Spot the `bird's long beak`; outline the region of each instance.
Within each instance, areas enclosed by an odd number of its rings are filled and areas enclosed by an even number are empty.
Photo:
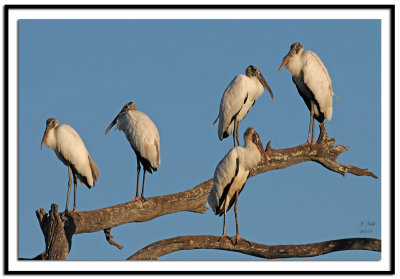
[[[260,74],[258,77],[258,78],[260,82],[264,87],[265,88],[269,91],[270,94],[272,99],[274,98],[273,93],[271,89],[265,79],[261,73]]]
[[[289,59],[289,55],[286,55],[279,69],[278,73],[280,73],[281,69],[288,63]]]
[[[44,143],[46,138],[47,138],[49,130],[48,126],[47,125],[41,142],[41,150],[43,146],[43,142]]]
[[[257,147],[260,152],[265,159],[268,164],[269,160],[269,159],[262,145],[261,140],[258,145],[257,143]]]
[[[106,136],[107,134],[111,128],[115,125],[119,116],[119,113],[117,116],[108,127],[105,133]]]

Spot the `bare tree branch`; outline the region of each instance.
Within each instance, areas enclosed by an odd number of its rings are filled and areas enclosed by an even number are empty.
[[[330,170],[338,173],[344,176],[348,173],[351,173],[358,176],[370,176],[375,178],[379,178],[374,173],[354,166],[340,164],[336,161],[339,155],[350,148],[342,145],[334,146],[335,140],[336,139],[328,137],[326,130],[326,124],[322,123],[320,126],[320,134],[316,144],[312,146],[308,145],[302,145],[285,149],[272,149],[270,142],[267,145],[266,150],[270,160],[268,165],[264,160],[253,170],[252,175],[254,175],[272,170],[286,168],[293,165],[307,161],[313,161],[318,163]]]
[[[48,215],[44,209],[37,210],[36,214],[43,232],[45,238],[46,248],[45,252],[34,258],[40,259],[53,260],[65,260],[69,252],[71,247],[72,237],[74,230],[74,225],[70,218],[64,222],[62,221],[58,212],[58,205],[52,203],[51,209]]]
[[[79,214],[69,214],[74,221],[76,226],[75,234],[84,233],[95,232],[127,223],[148,221],[164,215],[183,211],[187,211],[199,213],[203,213],[208,210],[205,205],[207,201],[207,197],[212,185],[213,180],[210,179],[186,191],[173,194],[166,195],[148,198],[144,202],[138,201],[133,201],[97,210],[80,212]],[[328,137],[326,133],[325,124],[320,124],[321,133],[317,142],[314,146],[305,145],[284,149],[272,149],[269,142],[266,148],[267,153],[270,159],[268,164],[263,160],[257,167],[252,170],[252,176],[272,170],[285,168],[306,161],[314,161],[333,171],[343,175],[350,173],[361,176],[370,176],[377,178],[375,174],[364,169],[352,166],[339,164],[336,160],[340,154],[350,148],[340,145],[334,146],[335,139]],[[65,215],[63,212],[60,217],[65,220]]]
[[[164,215],[184,211],[188,211],[198,213],[203,213],[209,209],[205,205],[207,201],[207,197],[212,186],[213,179],[209,179],[186,191],[172,194],[148,198],[144,202],[138,201],[133,201],[96,210],[76,213],[60,213],[59,217],[64,225],[65,230],[72,234],[87,233],[110,229],[123,224],[134,222],[145,222]],[[369,171],[353,166],[340,164],[336,161],[339,155],[350,148],[342,145],[334,145],[335,139],[327,136],[325,124],[320,124],[320,134],[317,142],[314,146],[306,145],[302,145],[295,147],[283,149],[272,149],[270,142],[267,144],[266,151],[270,159],[268,163],[263,160],[260,164],[251,171],[251,176],[263,173],[272,170],[281,169],[307,161],[313,161],[318,163],[330,170],[343,175],[350,173],[360,176],[369,176],[377,178],[375,174]],[[47,244],[48,239],[49,241],[48,232],[50,227],[49,218],[43,208],[36,212],[43,233]]]
[[[170,253],[182,250],[203,249],[217,249],[237,252],[261,258],[271,259],[301,257],[313,257],[337,251],[352,250],[362,250],[381,251],[381,240],[372,238],[353,238],[333,240],[323,242],[298,245],[265,245],[253,242],[241,241],[235,246],[233,240],[224,239],[220,241],[218,236],[206,235],[199,235],[195,236],[180,236],[159,241],[151,244],[140,250],[126,260],[156,260],[160,257]]]
[[[120,248],[120,250],[124,248],[124,246],[119,244],[111,239],[115,237],[111,235],[111,228],[107,228],[109,229],[105,229],[104,231],[106,239],[111,245],[116,246],[119,250]]]

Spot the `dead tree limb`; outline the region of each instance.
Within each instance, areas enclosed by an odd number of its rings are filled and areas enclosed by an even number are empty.
[[[189,211],[199,213],[203,213],[207,210],[206,203],[208,194],[212,186],[213,179],[210,179],[186,191],[173,194],[147,198],[145,202],[129,202],[97,210],[80,212],[79,214],[69,214],[73,219],[76,226],[75,234],[95,232],[115,227],[122,224],[134,222],[142,222],[151,220],[164,215],[184,211]],[[324,123],[320,125],[321,132],[317,143],[313,146],[305,145],[284,149],[272,149],[269,142],[266,148],[270,161],[268,165],[264,160],[252,171],[252,176],[272,170],[285,168],[306,161],[314,161],[333,171],[343,175],[347,173],[363,176],[370,176],[377,178],[375,174],[364,169],[352,166],[339,164],[336,160],[340,154],[350,148],[340,145],[334,146],[335,139],[327,136]],[[65,220],[65,214],[61,212],[61,218]]]
[[[219,236],[205,235],[199,235],[195,236],[180,236],[155,242],[143,248],[126,260],[156,260],[160,257],[170,253],[182,250],[203,249],[217,249],[238,252],[257,257],[269,259],[308,257],[313,257],[337,251],[352,250],[362,250],[381,251],[381,240],[372,238],[353,238],[333,240],[323,242],[298,245],[265,245],[253,242],[240,241],[237,245],[233,245],[234,241],[230,241],[226,239],[219,241]]]
[[[172,194],[148,198],[143,202],[130,202],[96,210],[76,213],[61,213],[53,217],[55,221],[59,217],[64,227],[68,232],[73,234],[88,233],[107,230],[120,225],[133,222],[145,222],[164,215],[184,211],[188,211],[198,213],[203,213],[209,209],[205,205],[207,201],[207,197],[213,183],[213,179],[209,179],[186,191]],[[314,146],[306,145],[302,145],[295,147],[283,149],[272,149],[270,141],[265,149],[270,159],[268,163],[263,160],[251,173],[252,176],[272,170],[281,169],[307,161],[313,161],[318,163],[330,170],[338,173],[344,176],[347,172],[360,176],[369,176],[377,178],[375,174],[366,169],[362,169],[354,166],[340,164],[336,161],[339,155],[350,148],[342,145],[334,145],[336,139],[328,137],[326,131],[325,124],[320,124],[320,134],[317,142]],[[54,220],[48,217],[44,208],[37,211],[38,219],[47,243],[48,240],[49,220]],[[70,242],[68,248],[70,250]]]
[[[110,244],[111,245],[116,246],[119,250],[123,249],[124,246],[119,244],[111,239],[115,237],[111,235],[111,228],[107,228],[109,229],[105,229],[104,231],[106,239]]]
[[[37,218],[38,218],[45,238],[46,248],[45,252],[41,254],[41,259],[52,260],[65,260],[70,250],[75,226],[71,219],[67,217],[67,221],[63,222],[58,211],[58,205],[52,204],[48,216],[45,210],[41,209],[36,211]]]

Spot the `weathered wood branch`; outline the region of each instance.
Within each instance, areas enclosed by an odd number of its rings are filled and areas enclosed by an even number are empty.
[[[120,250],[124,248],[124,246],[119,244],[111,239],[115,237],[111,235],[111,228],[107,228],[109,229],[105,229],[104,231],[106,239],[110,244],[111,245],[116,246],[119,250],[120,248]]]
[[[334,146],[335,140],[336,139],[328,137],[326,130],[326,124],[320,124],[320,134],[316,144],[312,146],[308,145],[302,145],[290,148],[282,149],[272,149],[269,141],[265,150],[266,150],[270,160],[268,165],[264,160],[253,170],[252,175],[254,175],[272,170],[286,168],[295,164],[298,164],[307,161],[313,161],[318,163],[330,170],[338,173],[344,176],[348,173],[351,173],[358,176],[370,176],[375,178],[379,178],[374,174],[366,169],[362,169],[354,166],[340,164],[336,161],[339,155],[350,148],[342,145]]]
[[[207,197],[213,183],[213,179],[209,179],[186,191],[167,195],[147,198],[144,202],[138,201],[132,201],[96,210],[76,213],[59,213],[54,220],[60,219],[65,229],[70,233],[75,234],[95,232],[109,229],[124,224],[134,222],[145,222],[164,215],[184,211],[188,211],[198,213],[203,213],[209,209],[205,205],[207,201]],[[377,178],[375,174],[369,171],[353,166],[340,164],[336,161],[339,155],[350,148],[342,145],[334,145],[336,139],[328,137],[326,131],[325,124],[320,124],[320,134],[316,144],[312,146],[308,145],[302,145],[290,148],[282,149],[272,149],[270,141],[265,149],[270,159],[268,163],[263,160],[251,173],[252,176],[272,170],[281,169],[300,163],[307,161],[313,161],[318,163],[330,170],[343,175],[350,173],[360,176],[370,176]],[[47,244],[50,220],[44,209],[37,210],[37,216]],[[68,246],[70,249],[70,240]]]
[[[210,179],[186,191],[172,194],[148,198],[143,202],[135,202],[131,201],[126,203],[91,211],[84,211],[77,214],[68,214],[74,221],[76,227],[75,234],[95,232],[118,226],[127,223],[148,221],[164,215],[184,211],[189,211],[199,213],[203,213],[207,211],[206,202],[208,194],[212,186],[213,179]],[[270,159],[269,163],[262,161],[252,172],[252,176],[272,170],[285,168],[306,161],[313,161],[319,163],[330,170],[343,175],[347,173],[363,176],[370,176],[377,178],[375,174],[364,169],[352,166],[339,164],[336,160],[340,154],[350,148],[340,145],[334,146],[335,139],[327,136],[325,124],[320,124],[321,131],[317,143],[313,146],[305,145],[284,149],[272,149],[269,142],[266,148],[267,153]],[[67,216],[64,213],[60,213],[62,220],[67,220]]]
[[[156,260],[160,257],[176,251],[198,249],[217,249],[238,252],[257,257],[269,259],[308,257],[313,257],[337,251],[352,250],[362,250],[381,251],[381,240],[372,238],[353,238],[333,240],[323,242],[298,245],[265,245],[253,242],[239,241],[238,245],[234,245],[234,239],[230,241],[226,239],[219,241],[219,236],[205,235],[199,235],[195,236],[180,236],[155,242],[143,248],[126,260]]]
[[[75,226],[73,221],[68,217],[66,221],[62,221],[59,213],[58,212],[58,205],[52,204],[48,216],[44,209],[37,210],[36,214],[43,232],[45,239],[46,248],[44,253],[36,257],[37,259],[41,255],[41,259],[52,260],[65,260],[70,250],[72,241],[72,235],[74,234]]]

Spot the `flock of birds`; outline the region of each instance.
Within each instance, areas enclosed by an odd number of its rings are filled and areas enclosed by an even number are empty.
[[[227,87],[221,99],[218,117],[213,124],[219,121],[218,128],[218,136],[220,140],[228,137],[232,134],[234,146],[217,165],[214,174],[213,186],[207,199],[208,204],[217,216],[224,215],[223,232],[220,238],[226,238],[226,214],[235,202],[234,208],[236,225],[236,243],[242,239],[239,234],[238,217],[237,211],[238,197],[243,188],[252,169],[263,160],[268,163],[269,159],[264,149],[258,134],[254,128],[248,128],[244,134],[244,146],[239,145],[239,126],[241,121],[247,114],[256,101],[264,92],[264,88],[268,90],[273,100],[273,92],[257,67],[251,65],[247,67],[245,75],[241,74],[235,77]],[[319,57],[313,51],[305,50],[299,42],[292,44],[288,53],[284,58],[278,72],[285,66],[290,73],[298,91],[310,111],[310,119],[307,142],[304,144],[315,145],[314,134],[315,119],[321,123],[326,119],[330,120],[332,116],[332,82],[326,68]],[[135,103],[129,102],[122,109],[108,127],[105,134],[115,125],[117,129],[122,130],[134,151],[137,159],[137,179],[136,196],[134,201],[139,200],[144,201],[144,187],[146,171],[150,173],[157,170],[161,163],[160,156],[160,139],[156,124],[144,113],[137,110]],[[68,168],[69,175],[67,201],[65,211],[69,212],[68,207],[71,184],[71,169],[73,174],[74,186],[74,201],[73,212],[77,212],[76,203],[77,180],[89,188],[93,187],[100,176],[100,171],[90,156],[82,140],[76,131],[70,126],[66,124],[58,125],[58,121],[54,118],[49,118],[46,122],[46,127],[41,144],[53,149],[56,155]],[[141,195],[139,198],[139,182],[141,166],[143,166],[143,178]]]

